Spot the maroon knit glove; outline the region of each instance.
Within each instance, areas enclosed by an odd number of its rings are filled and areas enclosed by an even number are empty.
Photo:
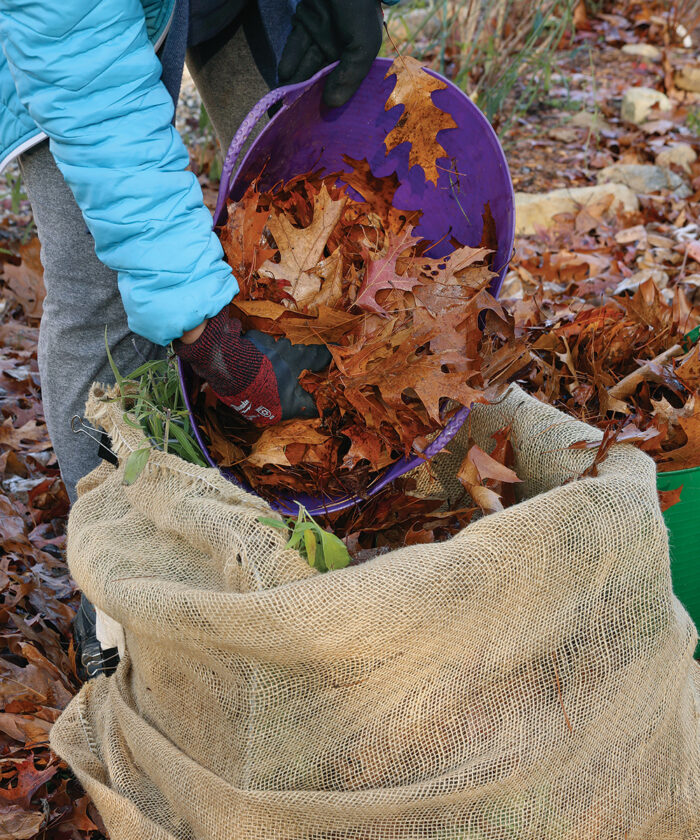
[[[324,345],[293,345],[286,339],[277,339],[254,330],[241,335],[241,322],[229,317],[226,306],[218,315],[209,320],[200,337],[190,345],[178,340],[174,342],[175,352],[203,379],[209,383],[216,396],[224,403],[258,426],[272,425],[293,417],[313,417],[318,414],[312,397],[298,385],[298,378],[303,370],[318,371],[328,366],[331,356]]]

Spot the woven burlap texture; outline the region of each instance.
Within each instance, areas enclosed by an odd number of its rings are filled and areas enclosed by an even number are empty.
[[[141,433],[124,422],[121,408],[93,389],[86,416],[109,432],[122,465],[102,465],[85,479],[69,520],[68,553],[71,572],[89,599],[125,628],[127,653],[114,676],[88,682],[52,728],[52,746],[67,760],[95,802],[113,840],[365,840],[405,838],[456,840],[689,840],[700,837],[700,683],[693,657],[696,631],[671,589],[667,535],[658,502],[653,461],[632,446],[614,446],[596,476],[576,480],[594,455],[567,447],[600,434],[513,388],[499,405],[476,408],[452,450],[463,450],[469,434],[486,449],[494,431],[511,422],[522,501],[508,509],[475,521],[447,543],[404,547],[357,566],[320,576],[285,545],[280,532],[257,521],[272,514],[266,503],[227,482],[216,472],[155,451],[134,485],[122,485],[125,455],[144,444]],[[434,464],[437,477],[458,460],[445,454]]]

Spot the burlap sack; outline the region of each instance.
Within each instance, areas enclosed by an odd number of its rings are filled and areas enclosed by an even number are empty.
[[[444,840],[689,840],[700,836],[699,680],[692,658],[696,631],[671,589],[667,537],[656,494],[654,464],[632,446],[614,446],[597,477],[570,481],[590,463],[591,453],[566,449],[569,443],[598,434],[514,389],[501,405],[475,409],[470,433],[486,448],[491,433],[512,420],[523,501],[474,523],[447,543],[403,548],[359,566],[319,576],[295,552],[285,551],[280,533],[257,522],[268,506],[207,470],[155,452],[135,485],[122,486],[124,455],[143,443],[140,433],[123,422],[119,407],[90,398],[88,417],[109,431],[122,463],[118,470],[105,464],[86,478],[69,521],[70,569],[90,600],[125,627],[127,654],[114,677],[88,682],[55,725],[51,739],[95,801],[114,840],[217,840],[429,838]]]

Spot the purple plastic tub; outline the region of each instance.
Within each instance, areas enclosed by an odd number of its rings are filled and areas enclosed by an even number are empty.
[[[368,160],[372,173],[379,177],[396,172],[401,184],[395,195],[394,206],[406,210],[424,210],[415,234],[440,243],[428,252],[429,256],[443,256],[451,251],[446,233],[472,248],[480,243],[483,225],[482,214],[487,201],[495,221],[498,241],[493,267],[497,274],[490,291],[498,295],[512,251],[514,234],[514,196],[508,168],[500,143],[486,118],[461,90],[435,72],[428,71],[448,86],[432,95],[435,104],[452,115],[458,128],[440,131],[439,139],[448,156],[438,162],[440,173],[437,185],[427,182],[419,166],[408,170],[408,144],[403,144],[385,155],[384,139],[402,113],[401,105],[386,112],[383,107],[394,85],[394,78],[384,79],[392,61],[377,58],[359,90],[346,105],[332,110],[320,103],[324,77],[335,65],[329,66],[307,82],[273,90],[259,101],[239,128],[225,159],[213,225],[226,222],[226,198],[240,199],[253,178],[263,171],[260,188],[265,189],[302,173],[320,168],[329,173],[347,169],[341,155]],[[438,452],[455,436],[468,416],[469,406],[459,410],[422,454],[402,459],[386,470],[368,491],[373,494]],[[298,501],[314,515],[345,509],[362,500],[354,496],[330,498],[281,494],[272,506],[283,513],[296,514]],[[191,369],[180,361],[180,379],[185,402],[191,416],[193,429],[208,463],[216,467],[194,417],[189,397],[193,383]],[[283,104],[251,146],[239,166],[238,158],[248,136],[269,107],[282,100]],[[226,478],[250,490],[231,470],[220,470]]]

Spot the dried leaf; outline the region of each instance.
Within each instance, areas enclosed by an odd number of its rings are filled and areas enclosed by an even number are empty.
[[[700,391],[700,343],[698,341],[686,355],[680,358],[674,368],[674,373],[678,380],[682,382],[691,393]]]
[[[456,123],[450,115],[436,106],[432,98],[432,93],[446,88],[445,84],[429,74],[417,60],[409,56],[399,56],[392,64],[385,77],[396,75],[395,86],[387,101],[385,111],[401,104],[404,108],[396,125],[385,139],[387,153],[403,143],[410,142],[409,169],[416,165],[422,168],[427,181],[437,184],[438,178],[437,160],[448,155],[436,136],[441,130],[457,128]]]
[[[300,308],[313,303],[321,287],[321,277],[312,271],[318,265],[331,232],[339,220],[347,199],[345,196],[337,200],[332,199],[324,183],[314,202],[313,220],[307,228],[296,228],[284,213],[273,213],[269,220],[269,227],[280,253],[280,262],[276,263],[268,260],[261,266],[260,271],[274,278],[287,281],[290,287],[289,292]]]
[[[252,466],[266,466],[270,465],[291,466],[285,451],[288,446],[297,444],[312,445],[324,444],[328,437],[318,431],[319,421],[309,421],[297,419],[293,419],[265,429],[253,446],[250,454],[247,459],[247,463]]]
[[[20,264],[14,265],[8,262],[4,264],[4,273],[9,287],[24,310],[27,317],[37,319],[41,317],[43,306],[43,302],[46,293],[43,278],[43,268],[40,258],[40,244],[38,238],[34,237],[19,248]]]
[[[333,344],[339,342],[349,331],[353,326],[362,323],[366,316],[362,314],[356,315],[329,308],[324,303],[318,306],[318,315],[301,318],[293,312],[294,317],[287,317],[280,321],[280,326],[285,336],[294,344],[313,344],[322,343]]]
[[[481,449],[478,445],[474,444],[470,449],[467,456],[476,469],[480,480],[485,481],[489,479],[500,482],[515,483],[519,483],[521,480],[513,470],[500,463]]]
[[[388,316],[387,310],[375,300],[377,293],[383,290],[389,289],[410,291],[422,282],[416,277],[410,276],[399,276],[396,264],[401,254],[414,245],[418,240],[413,239],[410,228],[401,236],[389,235],[387,253],[378,257],[370,255],[366,267],[365,277],[354,304],[368,311]]]
[[[18,807],[0,807],[0,840],[29,840],[38,836],[41,828],[45,821],[45,813],[35,811],[27,811]]]
[[[16,784],[8,788],[0,788],[0,803],[6,803],[10,805],[18,805],[29,808],[29,803],[32,796],[37,790],[55,775],[58,769],[57,764],[50,764],[42,770],[36,770],[33,758],[29,757],[16,764]]]
[[[694,397],[687,403],[683,412],[677,415],[677,420],[685,437],[685,443],[678,447],[657,457],[657,462],[659,471],[677,470],[700,466],[700,400]]]
[[[681,501],[681,495],[683,488],[681,484],[678,488],[667,491],[663,491],[659,490],[658,493],[661,510],[664,512]]]
[[[27,449],[32,452],[38,452],[50,449],[51,445],[45,425],[40,425],[34,420],[29,420],[19,428],[14,428],[10,417],[0,427],[0,445],[5,445],[17,450]]]

